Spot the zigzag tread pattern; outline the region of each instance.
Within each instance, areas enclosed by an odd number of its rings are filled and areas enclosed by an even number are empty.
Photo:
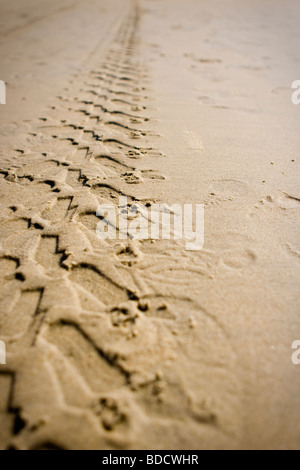
[[[96,237],[97,207],[102,203],[117,204],[119,195],[127,195],[129,207],[138,202],[133,189],[147,178],[163,182],[164,177],[151,169],[138,170],[136,166],[146,155],[154,158],[161,153],[151,146],[151,110],[147,96],[148,71],[140,59],[138,34],[142,13],[138,2],[134,2],[129,17],[125,19],[103,61],[85,77],[80,77],[80,88],[71,85],[53,104],[43,117],[25,125],[19,143],[11,158],[3,158],[0,173],[0,188],[2,213],[0,255],[0,335],[7,343],[8,365],[0,369],[0,447],[4,449],[111,449],[160,448],[162,435],[167,445],[178,448],[199,447],[199,439],[218,439],[225,444],[236,439],[239,427],[238,420],[232,425],[232,409],[238,417],[238,406],[231,392],[238,384],[233,372],[235,359],[221,324],[197,302],[197,289],[202,279],[210,274],[209,267],[215,261],[210,253],[200,254],[194,259],[178,244],[152,243],[148,241],[101,241]],[[216,393],[212,402],[207,392],[211,388],[224,391]],[[181,332],[189,338],[187,345],[181,340]],[[216,336],[216,344],[212,350],[211,334]],[[14,187],[14,201],[9,195]],[[227,414],[230,407],[230,424]]]

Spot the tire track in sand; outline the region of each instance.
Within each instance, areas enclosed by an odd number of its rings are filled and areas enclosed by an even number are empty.
[[[119,195],[127,195],[129,210],[137,201],[132,188],[147,178],[163,180],[163,176],[147,169],[137,170],[144,157],[161,155],[152,145],[151,112],[147,97],[148,72],[140,56],[139,32],[142,12],[138,1],[134,1],[129,15],[125,20],[101,63],[80,80],[80,87],[72,83],[41,118],[20,128],[16,152],[12,151],[2,166],[0,174],[2,209],[0,264],[2,280],[0,296],[1,316],[1,338],[7,342],[8,365],[0,371],[0,411],[4,425],[0,436],[2,448],[31,449],[89,449],[160,448],[162,432],[165,448],[198,448],[201,441],[204,447],[215,440],[224,447],[231,445],[239,435],[239,423],[231,418],[240,409],[232,390],[238,387],[233,371],[235,359],[222,326],[196,302],[193,295],[202,277],[208,275],[200,261],[192,261],[178,244],[167,247],[164,243],[151,247],[148,242],[105,242],[97,239],[95,229],[99,220],[95,215],[99,203],[107,202],[117,205]],[[161,283],[161,265],[165,282]],[[185,277],[176,277],[180,270]]]

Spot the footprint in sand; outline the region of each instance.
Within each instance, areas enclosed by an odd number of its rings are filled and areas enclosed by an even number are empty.
[[[228,179],[222,180],[215,180],[210,186],[208,190],[207,196],[205,197],[204,201],[206,205],[216,205],[220,204],[224,202],[230,202],[241,196],[247,192],[247,185],[241,181]]]
[[[239,250],[232,250],[225,253],[223,257],[223,262],[226,267],[239,270],[250,267],[252,265],[256,262],[256,257],[255,253],[250,250],[243,250],[237,249]]]
[[[283,196],[278,199],[278,204],[281,209],[287,210],[292,209],[296,209],[300,208],[300,198],[284,193],[284,196]]]
[[[256,210],[261,208],[266,207],[270,209],[278,207],[279,208],[284,211],[294,210],[300,208],[300,198],[291,195],[287,193],[283,193],[277,198],[275,198],[270,195],[263,197],[254,207]],[[253,211],[252,213],[251,211],[250,215],[254,215]]]

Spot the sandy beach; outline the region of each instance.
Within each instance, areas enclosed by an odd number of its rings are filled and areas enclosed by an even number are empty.
[[[300,106],[292,103],[292,83],[300,78],[300,3],[296,0],[13,0],[0,0],[0,80],[6,84],[6,104],[0,106],[0,339],[7,355],[0,365],[0,450],[64,450],[204,450],[235,449],[300,450],[300,368],[295,343],[300,348]],[[200,205],[204,208],[204,243],[199,249],[189,250],[185,239],[138,238],[122,227],[122,219],[106,224],[105,208],[120,209],[134,225],[148,210],[155,214],[171,206]],[[116,240],[99,236],[103,227],[116,233]]]

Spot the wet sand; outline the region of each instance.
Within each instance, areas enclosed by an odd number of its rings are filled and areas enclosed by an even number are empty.
[[[299,77],[300,7],[297,1],[205,1],[187,0],[40,1],[28,0],[9,4],[0,0],[0,79],[7,83],[7,104],[0,107],[0,238],[0,339],[7,344],[7,365],[0,365],[0,448],[8,449],[299,449],[300,367],[292,364],[292,343],[300,338],[299,299],[300,252],[299,237],[299,143],[300,107],[291,103],[291,83]],[[187,251],[182,240],[99,240],[96,235],[98,205],[109,203],[117,207],[119,196],[126,196],[129,210],[137,204],[205,204],[205,243],[202,251]]]

